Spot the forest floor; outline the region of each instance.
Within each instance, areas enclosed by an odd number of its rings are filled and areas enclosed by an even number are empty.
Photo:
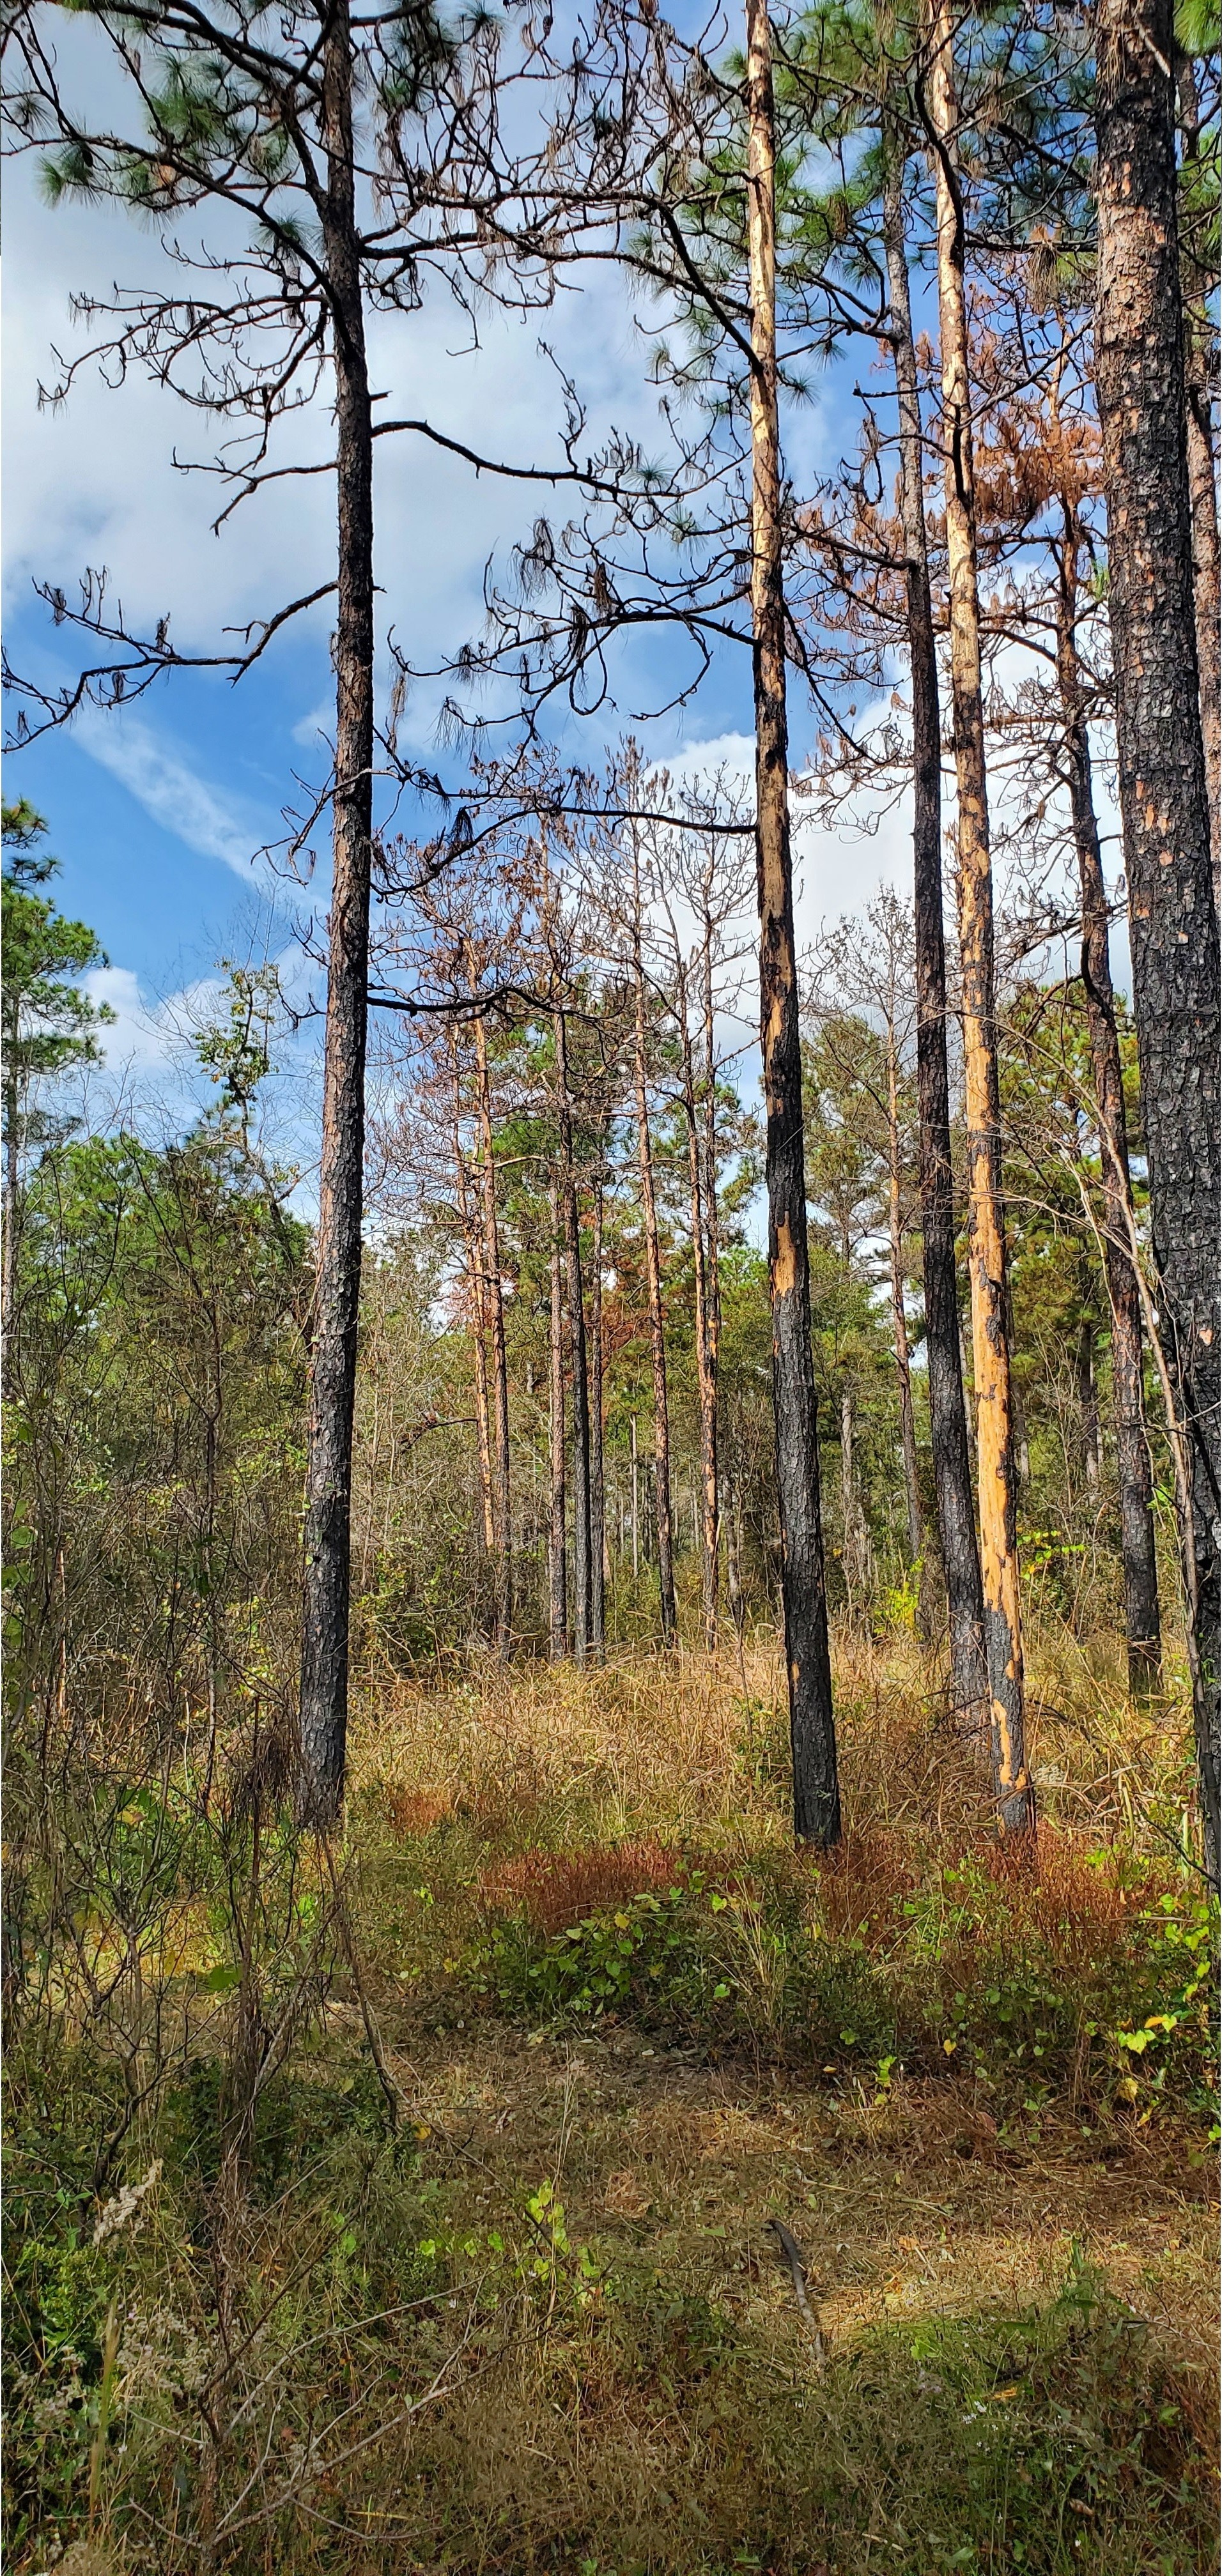
[[[1182,1693],[1133,1711],[1107,1646],[1054,1641],[1033,1664],[1033,1751],[1043,1810],[1037,1846],[1017,1862],[998,1850],[982,1781],[939,1717],[914,1645],[845,1637],[836,1650],[846,1843],[821,1861],[792,1852],[776,1662],[764,1645],[718,1658],[633,1656],[590,1674],[474,1663],[433,1683],[371,1685],[356,1728],[338,1947],[318,1988],[300,1925],[323,1920],[328,1879],[289,1834],[263,1832],[253,1869],[267,1946],[256,1977],[238,1795],[206,1909],[189,1886],[164,1963],[164,2065],[151,2109],[140,2102],[89,2225],[72,2216],[71,2173],[87,2174],[110,2078],[96,2041],[46,2042],[18,2065],[10,2114],[10,2264],[36,2361],[18,2360],[9,2453],[11,2562],[17,2570],[338,2570],[357,2576],[882,2576],[1200,2576],[1216,2563],[1214,2105],[1208,2005],[1215,1913],[1176,1847],[1190,1829]],[[251,2028],[265,2053],[239,2160],[225,2148]],[[194,1826],[186,1877],[213,1866]]]

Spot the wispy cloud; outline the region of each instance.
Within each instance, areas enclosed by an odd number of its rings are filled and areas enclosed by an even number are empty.
[[[117,778],[151,817],[189,847],[224,863],[250,884],[254,855],[268,836],[252,813],[245,812],[201,777],[182,756],[140,719],[88,709],[78,718],[74,736],[87,754]]]

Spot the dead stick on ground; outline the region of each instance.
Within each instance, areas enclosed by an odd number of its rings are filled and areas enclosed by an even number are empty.
[[[767,2223],[776,2234],[788,2265],[801,2318],[813,2341],[817,2368],[822,2372],[825,2353],[824,2339],[807,2291],[807,2265],[802,2249],[784,2222],[773,2216]]]

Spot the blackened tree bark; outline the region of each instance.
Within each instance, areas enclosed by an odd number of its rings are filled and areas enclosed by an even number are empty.
[[[549,1655],[552,1662],[563,1661],[568,1652],[564,1368],[564,1333],[559,1189],[554,1177],[549,1185],[549,1517],[548,1540],[549,1594]]]
[[[958,115],[950,8],[939,0],[931,13],[932,50],[928,94],[936,171],[938,303],[940,324],[952,694],[957,786],[958,898],[969,1186],[969,1245],[982,1579],[995,1793],[999,1824],[1009,1834],[1034,1829],[1034,1794],[1025,1753],[1023,1656],[1019,1602],[1015,1470],[995,1007],[992,883],[986,774],[965,262],[965,218],[957,158]]]
[[[1116,681],[1120,794],[1160,1335],[1182,1458],[1181,1533],[1205,1847],[1211,1875],[1218,1874],[1219,1545],[1218,1540],[1219,1291],[1219,965],[1195,632],[1172,94],[1170,0],[1098,0],[1096,89],[1098,220],[1096,376],[1109,520],[1110,614]]]
[[[1203,261],[1190,244],[1183,244],[1185,283],[1185,422],[1192,525],[1193,585],[1201,717],[1216,895],[1222,854],[1222,581],[1213,418],[1217,347],[1210,309],[1216,283],[1212,254]],[[1183,154],[1181,178],[1200,206],[1210,195],[1209,176],[1202,165],[1200,97],[1194,63],[1176,48],[1175,69]],[[1205,238],[1212,245],[1212,224]]]
[[[1125,1621],[1130,1688],[1137,1694],[1158,1684],[1161,1656],[1152,1477],[1144,1408],[1140,1287],[1133,1261],[1133,1209],[1122,1069],[1111,972],[1108,907],[1094,800],[1091,750],[1076,636],[1080,536],[1074,505],[1063,496],[1064,535],[1058,561],[1057,664],[1065,759],[1082,911],[1081,967],[1100,1138],[1104,1212],[1105,1277],[1112,1320],[1113,1413],[1120,1497]]]
[[[782,1595],[791,1733],[795,1835],[825,1848],[838,1842],[841,1828],[827,1615],[810,1302],[800,1046],[789,819],[785,638],[775,296],[776,216],[774,92],[768,0],[747,0],[748,238],[751,313],[752,570],[751,586],[756,747],[757,890],[760,921],[761,1025],[766,1123],[765,1161],[769,1211],[769,1259]]]
[[[337,1823],[343,1796],[347,1729],[352,1444],[361,1257],[372,813],[374,620],[372,442],[353,164],[353,57],[347,0],[331,0],[323,38],[327,180],[321,227],[335,378],[338,519],[338,593],[335,643],[336,727],[332,872],[321,1160],[309,1408],[300,1712],[300,1808],[304,1820],[324,1831]]]
[[[894,363],[899,406],[901,512],[905,551],[907,627],[912,691],[914,824],[914,921],[916,956],[919,1160],[926,1351],[935,1499],[947,1596],[952,1704],[959,1727],[974,1738],[985,1734],[987,1701],[982,1592],[960,1351],[947,1052],[947,993],[942,888],[941,749],[939,690],[923,490],[923,442],[905,239],[901,148],[893,136],[889,152],[884,221]]]

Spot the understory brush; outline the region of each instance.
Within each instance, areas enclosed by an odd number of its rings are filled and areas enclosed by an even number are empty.
[[[1032,1843],[999,1844],[977,1770],[914,1690],[914,1674],[849,1640],[839,1681],[852,1830],[831,1856],[795,1855],[785,1830],[779,1708],[758,1661],[713,1691],[706,1666],[619,1668],[579,1687],[572,1676],[530,1676],[510,1694],[494,1672],[438,1699],[407,1693],[381,1719],[363,1789],[362,1937],[383,1974],[426,1992],[442,2021],[480,2007],[549,2029],[611,2019],[717,2053],[735,2050],[887,2088],[898,2071],[972,2079],[1009,2108],[1113,2109],[1141,2122],[1170,2109],[1210,2128],[1217,2108],[1213,2024],[1216,1913],[1198,1869],[1161,1819],[1175,1812],[1183,1762],[1170,1713],[1134,1715],[1127,1739],[1084,1657],[1057,1670],[1064,1707],[1043,1715],[1044,1770],[1060,1778]],[[1107,1790],[1090,1816],[1079,1785],[1112,1729],[1124,1800]],[[422,1759],[429,1771],[419,1787],[382,1789],[387,1761],[410,1778]],[[1074,1711],[1095,1693],[1091,1724]]]
[[[1172,1726],[1144,1713],[1125,1752],[1129,1822],[1107,1794],[1088,1816],[1069,1729],[1052,1743],[1069,1785],[1022,1854],[998,1846],[976,1780],[904,1658],[889,1672],[851,1640],[844,1682],[847,1840],[832,1856],[793,1853],[778,1766],[775,1678],[761,1651],[717,1668],[683,1656],[586,1677],[474,1668],[447,1690],[372,1697],[361,1719],[345,1843],[329,1851],[292,1825],[288,1764],[257,1710],[199,1759],[128,1729],[55,1747],[56,1771],[10,1766],[5,2266],[8,2564],[30,2576],[86,2540],[106,2571],[456,2576],[850,2576],[875,2561],[908,2576],[1194,2575],[1208,2565],[1207,2396],[1138,2311],[1084,2255],[1034,2296],[985,2292],[986,2271],[902,2316],[866,2308],[833,2331],[821,2366],[783,2283],[771,2304],[758,2241],[774,2184],[761,2185],[734,2277],[721,2263],[737,2223],[723,2166],[672,2065],[742,2071],[751,2098],[794,2086],[830,2191],[906,2100],[945,2098],[1004,2147],[1009,2123],[1161,2154],[1187,2176],[1211,2105],[1207,2014],[1213,1943],[1199,1875],[1168,1843],[1177,1792]],[[583,2140],[580,2084],[613,2086],[621,2048],[657,2081],[655,2109],[614,2102]],[[661,2180],[639,2182],[655,2119]]]

